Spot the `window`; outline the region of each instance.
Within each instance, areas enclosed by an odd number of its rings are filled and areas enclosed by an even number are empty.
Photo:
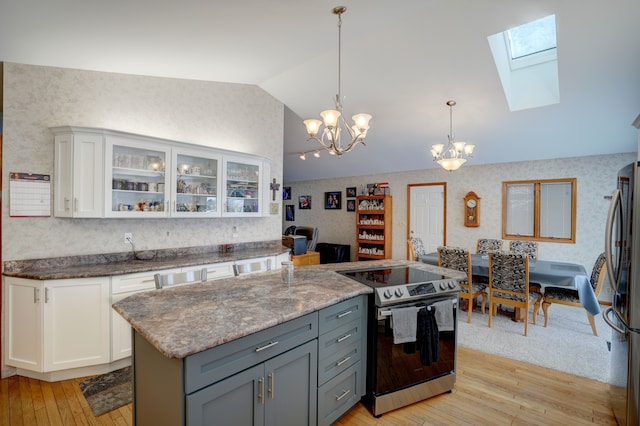
[[[558,69],[558,62],[555,15],[550,15],[495,34],[488,37],[489,44],[510,110],[515,111],[560,103]]]
[[[515,239],[575,243],[576,187],[576,179],[572,178],[562,179],[519,181],[503,182],[503,224],[502,239]]]

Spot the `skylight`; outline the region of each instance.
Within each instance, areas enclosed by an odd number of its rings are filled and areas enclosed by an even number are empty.
[[[521,110],[559,103],[558,59],[557,50],[555,14],[512,28],[488,37],[489,42],[500,79],[511,111]]]
[[[556,34],[555,15],[551,15],[546,17],[505,31],[509,45],[511,59],[516,59],[556,48]]]

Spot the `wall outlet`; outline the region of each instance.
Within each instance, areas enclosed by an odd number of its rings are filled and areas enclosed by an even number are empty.
[[[124,243],[127,244],[133,244],[133,240],[132,233],[125,233],[124,236]]]

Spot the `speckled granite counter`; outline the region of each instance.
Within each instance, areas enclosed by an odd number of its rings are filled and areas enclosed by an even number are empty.
[[[113,308],[128,321],[134,329],[164,355],[171,358],[182,358],[271,327],[357,296],[373,292],[370,288],[335,272],[366,267],[392,266],[410,263],[422,269],[447,274],[464,280],[464,274],[422,263],[399,260],[374,261],[343,263],[297,267],[294,274],[294,283],[289,287],[281,281],[280,271],[273,271],[173,288],[136,294],[114,304]]]
[[[109,276],[151,271],[240,260],[261,257],[279,255],[289,251],[288,247],[282,246],[281,241],[269,241],[265,242],[238,244],[230,252],[225,250],[226,246],[207,246],[146,251],[141,254],[152,258],[148,260],[137,260],[132,252],[113,253],[96,255],[76,256],[16,261],[5,261],[3,275],[21,278],[39,280],[50,280]]]

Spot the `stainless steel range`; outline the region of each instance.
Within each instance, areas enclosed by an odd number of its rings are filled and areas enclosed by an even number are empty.
[[[364,401],[375,416],[379,417],[384,413],[451,390],[455,382],[456,344],[457,334],[457,308],[459,287],[456,279],[412,266],[403,265],[392,267],[363,269],[339,272],[344,275],[373,288],[374,296],[370,298],[368,311],[367,380],[367,390]],[[398,340],[399,320],[406,328],[407,311],[410,319],[416,318],[415,338]],[[416,317],[411,317],[413,310]]]

